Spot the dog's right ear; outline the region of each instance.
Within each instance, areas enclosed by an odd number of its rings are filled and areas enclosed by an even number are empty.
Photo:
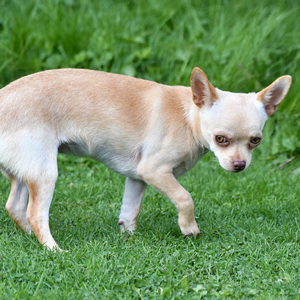
[[[212,105],[214,101],[216,101],[218,98],[217,92],[213,86],[208,80],[206,75],[200,68],[196,67],[197,68],[194,68],[191,75],[191,79],[190,79],[193,96],[193,100],[196,105],[200,108],[204,106],[205,105]]]

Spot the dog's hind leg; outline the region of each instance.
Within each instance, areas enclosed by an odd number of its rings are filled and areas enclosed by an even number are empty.
[[[16,222],[15,212],[17,208],[23,212],[22,219],[25,229],[30,227],[40,242],[48,248],[53,249],[57,248],[59,249],[50,232],[49,223],[49,211],[58,174],[57,165],[58,139],[55,132],[52,127],[41,125],[32,126],[22,130],[7,132],[1,135],[0,152],[1,163],[0,166],[1,171],[9,177],[13,174],[12,189],[6,208]],[[26,212],[27,224],[25,220],[24,213],[28,191],[29,193],[29,201]],[[20,201],[15,206],[17,197]],[[16,195],[20,196],[19,199]]]
[[[122,204],[121,208],[121,212],[119,218],[119,223],[122,232],[128,231],[131,233],[133,233],[137,226],[137,219],[139,214],[142,201],[145,189],[147,185],[142,181],[135,180],[127,177],[126,181]]]
[[[8,200],[6,204],[6,209],[9,215],[13,220],[19,228],[25,232],[31,233],[31,228],[27,220],[26,215],[28,195],[28,189],[24,182],[23,182],[16,178],[10,175],[9,177],[11,182],[11,189]]]
[[[27,212],[27,219],[32,229],[40,243],[41,243],[50,250],[60,249],[51,234],[49,224],[49,211],[52,199],[56,181],[57,177],[57,166],[56,169],[49,172],[45,170],[38,179],[34,180],[28,180],[27,184],[29,191],[29,202]]]

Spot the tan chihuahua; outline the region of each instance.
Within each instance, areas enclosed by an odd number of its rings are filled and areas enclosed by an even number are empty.
[[[208,149],[214,152],[223,168],[232,172],[242,171],[249,166],[253,149],[260,143],[264,124],[268,116],[272,115],[289,90],[291,80],[291,76],[282,76],[261,92],[246,94],[225,92],[213,87],[202,70],[196,67],[191,74],[191,87],[176,86],[172,87],[153,82],[120,75],[89,70],[73,69],[50,70],[27,76],[17,80],[0,90],[0,169],[11,181],[11,191],[6,206],[7,212],[21,229],[29,233],[33,231],[40,242],[49,249],[60,249],[50,233],[49,222],[49,210],[58,174],[57,165],[57,152],[95,158],[117,172],[127,177],[119,221],[122,231],[132,232],[136,229],[138,216],[144,192],[147,185],[152,186],[170,199],[178,210],[179,217],[178,221],[182,234],[190,236],[200,235],[200,231],[194,217],[194,203],[189,193],[178,183],[177,178],[192,168]]]

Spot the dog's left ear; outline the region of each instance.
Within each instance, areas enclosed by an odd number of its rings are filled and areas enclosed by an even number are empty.
[[[262,101],[266,112],[268,116],[272,115],[276,110],[278,106],[284,98],[286,95],[290,87],[292,80],[291,76],[287,75],[280,77],[276,80],[270,85],[266,88],[261,91],[257,94],[257,100]]]
[[[199,68],[198,69],[197,67],[193,69],[191,76],[191,81],[190,79],[193,96],[193,100],[196,105],[201,108],[202,107],[206,104],[211,105],[218,99],[217,93],[215,89],[212,84],[208,81],[206,74]]]

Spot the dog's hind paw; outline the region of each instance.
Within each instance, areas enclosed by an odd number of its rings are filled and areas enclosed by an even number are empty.
[[[120,225],[121,232],[124,233],[126,232],[131,234],[132,236],[134,233],[134,231],[137,227],[136,223],[128,224],[121,220],[117,223]]]

